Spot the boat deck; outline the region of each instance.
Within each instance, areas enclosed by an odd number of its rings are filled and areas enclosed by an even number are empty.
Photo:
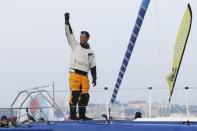
[[[80,121],[60,122],[51,122],[43,124],[30,124],[21,126],[17,128],[0,128],[0,131],[5,131],[9,130],[16,131],[64,131],[62,130],[67,131],[122,131],[120,130],[128,131],[132,131],[130,130],[137,131],[187,131],[196,131],[197,129],[197,123],[192,123],[188,124],[183,122],[144,122],[124,121],[113,121],[109,124],[105,121],[100,120],[98,121]]]

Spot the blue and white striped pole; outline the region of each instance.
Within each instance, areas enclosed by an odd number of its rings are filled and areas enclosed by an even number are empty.
[[[119,73],[115,86],[111,99],[110,104],[111,105],[113,104],[115,100],[120,86],[123,78],[129,61],[134,47],[135,45],[136,40],[138,36],[142,23],[144,19],[144,17],[146,13],[146,11],[148,7],[150,0],[142,0],[141,6],[139,11],[138,15],[134,28],[132,32],[128,46],[126,51],[125,56],[122,63]]]

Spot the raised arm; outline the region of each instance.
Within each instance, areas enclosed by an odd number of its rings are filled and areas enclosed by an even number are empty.
[[[74,49],[78,43],[77,40],[76,40],[71,27],[69,20],[70,18],[69,13],[66,13],[64,14],[65,18],[65,31],[69,45],[70,45],[71,49]]]

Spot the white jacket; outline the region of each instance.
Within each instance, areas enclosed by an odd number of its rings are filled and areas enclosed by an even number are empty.
[[[82,48],[79,42],[77,42],[73,33],[71,34],[70,30],[69,29],[69,25],[65,25],[65,30],[68,41],[69,44],[72,50],[70,62],[70,69],[75,69],[86,72],[90,72],[89,71],[92,67],[96,66],[95,59],[95,55],[92,49],[88,49]]]

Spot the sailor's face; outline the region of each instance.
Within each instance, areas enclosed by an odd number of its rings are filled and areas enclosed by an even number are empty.
[[[2,125],[7,126],[8,124],[8,120],[5,120],[5,119],[1,121],[1,123]]]
[[[89,38],[86,38],[88,37],[84,34],[81,34],[80,37],[80,42],[81,44],[86,43],[88,42]]]

